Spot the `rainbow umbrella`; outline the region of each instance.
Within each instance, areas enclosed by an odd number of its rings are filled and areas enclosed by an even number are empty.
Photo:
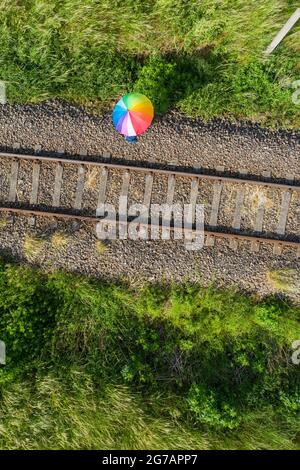
[[[151,124],[154,114],[154,109],[150,100],[144,95],[140,93],[131,93],[122,97],[116,105],[115,105],[112,116],[114,125],[117,131],[127,137],[134,137],[143,133]]]

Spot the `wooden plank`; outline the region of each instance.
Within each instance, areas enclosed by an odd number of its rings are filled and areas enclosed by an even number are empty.
[[[40,173],[40,164],[37,162],[36,161],[33,165],[32,180],[32,188],[30,198],[30,204],[37,204],[38,200],[39,179]]]
[[[174,175],[170,175],[168,178],[168,184],[167,193],[166,204],[171,205],[173,204],[175,187],[175,177]]]
[[[62,184],[63,172],[63,167],[59,162],[56,166],[55,173],[55,179],[54,186],[53,199],[52,203],[53,207],[59,207],[60,205],[60,197]]]
[[[263,230],[263,221],[264,217],[266,200],[265,196],[262,196],[259,201],[257,212],[254,229],[255,232],[262,232]]]
[[[143,205],[147,207],[147,212],[140,215],[142,223],[142,224],[146,224],[148,221],[152,194],[153,180],[153,175],[154,174],[150,173],[145,176],[145,188],[144,192]],[[148,237],[148,228],[144,225],[139,224],[137,228],[137,230],[139,233],[140,238],[145,239],[149,238]]]
[[[267,48],[265,51],[265,55],[270,55],[285,37],[293,27],[299,19],[300,17],[300,8],[298,8],[286,23],[275,37],[271,43]]]
[[[190,205],[191,203],[193,210],[193,214],[195,211],[195,207],[197,202],[198,192],[199,183],[197,179],[193,179],[191,183],[190,198]]]
[[[76,190],[74,205],[74,209],[79,210],[82,208],[82,202],[84,189],[85,179],[86,169],[82,164],[78,169],[78,174]]]
[[[143,204],[149,208],[150,207],[152,191],[153,181],[153,175],[151,174],[147,174],[145,177],[145,188],[144,195]]]
[[[123,175],[122,179],[122,183],[121,194],[120,194],[122,198],[128,198],[129,187],[130,179],[130,174],[129,172],[125,172]]]
[[[38,202],[39,179],[40,173],[40,163],[38,162],[34,162],[33,164],[32,179],[32,187],[30,197],[30,204],[35,206]],[[28,218],[28,224],[32,227],[34,227],[36,223],[36,217],[33,216]]]
[[[241,212],[243,207],[245,195],[245,190],[246,189],[242,188],[237,191],[236,202],[235,211],[233,221],[232,228],[236,230],[240,230],[241,222]]]
[[[263,229],[263,222],[264,218],[265,210],[266,199],[264,195],[260,198],[259,202],[256,217],[254,228],[254,232],[262,233]],[[255,253],[259,252],[260,248],[260,243],[256,241],[252,241],[251,244],[250,251],[254,253]]]
[[[258,233],[262,233],[263,229],[263,224],[265,212],[266,202],[266,196],[262,195],[259,200],[256,217],[254,228],[254,231]],[[254,253],[259,253],[261,244],[260,243],[256,241],[251,241],[250,251]],[[262,172],[262,177],[267,178],[271,178],[271,172],[266,170]]]
[[[218,225],[218,217],[221,198],[222,188],[223,190],[223,184],[221,183],[215,183],[213,186],[213,198],[209,223],[210,226],[215,227]]]
[[[127,222],[128,216],[127,218],[128,204],[128,196],[130,180],[130,173],[127,171],[123,174],[122,179],[122,186],[120,195],[119,212],[119,221],[121,222],[119,225],[119,239],[127,239]]]
[[[193,179],[191,182],[190,197],[188,209],[188,213],[185,213],[184,218],[184,231],[187,229],[187,230],[191,230],[195,221],[196,212],[195,214],[195,212],[198,194],[198,187],[199,183],[197,179]],[[185,239],[188,240],[192,239],[192,235],[193,236],[191,232],[183,232],[185,233]]]
[[[98,199],[96,213],[96,215],[98,215],[100,208],[105,202],[106,198],[106,189],[108,176],[108,172],[107,168],[104,167],[101,172],[100,178],[100,182]]]
[[[190,200],[189,205],[190,203],[189,214],[192,216],[186,220],[185,219],[185,223],[184,227],[188,229],[192,229],[192,227],[195,221],[195,217],[196,213],[195,212],[198,194],[198,189],[199,183],[197,179],[193,179],[191,182],[190,196]],[[192,234],[188,233],[187,237],[190,237],[191,235]]]
[[[172,218],[172,214],[171,210],[169,210],[173,204],[174,200],[175,184],[175,176],[171,174],[168,178],[168,185],[167,190],[166,205],[169,206],[164,209],[162,213],[162,222],[161,235],[162,239],[170,239],[171,230],[170,227],[170,223]],[[155,239],[159,238],[159,227],[158,229],[154,230],[150,233],[155,233]]]
[[[9,196],[8,198],[9,202],[15,202],[16,200],[16,193],[18,176],[19,168],[19,161],[15,160],[13,160],[11,164],[11,172],[10,183]]]
[[[278,223],[276,230],[276,233],[280,235],[284,235],[285,233],[288,216],[290,202],[291,200],[291,192],[287,191],[282,194],[282,201],[281,206]]]

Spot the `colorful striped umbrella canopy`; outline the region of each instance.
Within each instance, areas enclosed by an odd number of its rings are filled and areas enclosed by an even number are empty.
[[[140,93],[131,93],[122,97],[116,105],[115,105],[112,116],[114,125],[117,131],[125,136],[132,137],[142,134],[151,124],[154,114],[154,109],[150,100],[144,95]]]

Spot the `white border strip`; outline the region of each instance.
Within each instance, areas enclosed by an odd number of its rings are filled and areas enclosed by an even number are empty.
[[[284,38],[300,18],[300,8],[298,8],[279,32],[265,51],[264,53],[269,56],[273,51],[279,44]]]

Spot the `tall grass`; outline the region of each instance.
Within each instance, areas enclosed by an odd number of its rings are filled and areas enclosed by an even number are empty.
[[[137,89],[150,95],[158,111],[164,111],[173,106],[191,115],[200,116],[206,119],[221,115],[256,119],[270,125],[299,126],[299,107],[291,102],[292,91],[281,84],[299,79],[300,26],[296,26],[268,61],[264,59],[263,52],[276,33],[299,5],[297,0],[260,0],[253,2],[242,0],[188,0],[64,0],[28,0],[21,2],[17,0],[0,0],[0,79],[7,81],[9,101],[39,101],[47,98],[60,97],[85,104],[96,103],[101,109],[126,92]]]
[[[291,362],[292,342],[300,336],[299,307],[274,299],[256,300],[231,291],[206,290],[197,285],[167,286],[149,286],[135,291],[125,285],[108,283],[62,273],[47,274],[22,267],[0,264],[0,339],[6,342],[7,363],[0,371],[0,448],[203,448],[269,448],[294,449],[299,447],[300,369]]]
[[[145,407],[140,396],[132,393],[126,386],[109,385],[103,389],[97,390],[89,377],[82,370],[74,369],[67,372],[72,383],[68,384],[61,378],[51,374],[37,379],[34,387],[30,387],[29,383],[15,383],[6,389],[2,397],[2,408],[0,430],[0,447],[8,449],[105,449],[177,448],[182,449],[199,447],[204,449],[208,447],[208,442],[205,436],[190,430],[170,419],[155,417],[145,411]]]
[[[84,370],[74,368],[67,371],[69,383],[57,373],[52,373],[36,378],[33,384],[28,380],[18,381],[2,387],[1,405],[0,442],[1,449],[128,449],[250,449],[299,449],[299,444],[295,443],[295,431],[277,421],[271,409],[248,416],[246,422],[238,432],[212,432],[206,429],[200,429],[192,423],[182,423],[179,411],[172,416],[166,417],[149,410],[149,404],[164,410],[172,398],[153,397],[154,405],[147,396],[146,400],[138,393],[132,392],[128,386],[110,384],[102,388],[96,387]]]

